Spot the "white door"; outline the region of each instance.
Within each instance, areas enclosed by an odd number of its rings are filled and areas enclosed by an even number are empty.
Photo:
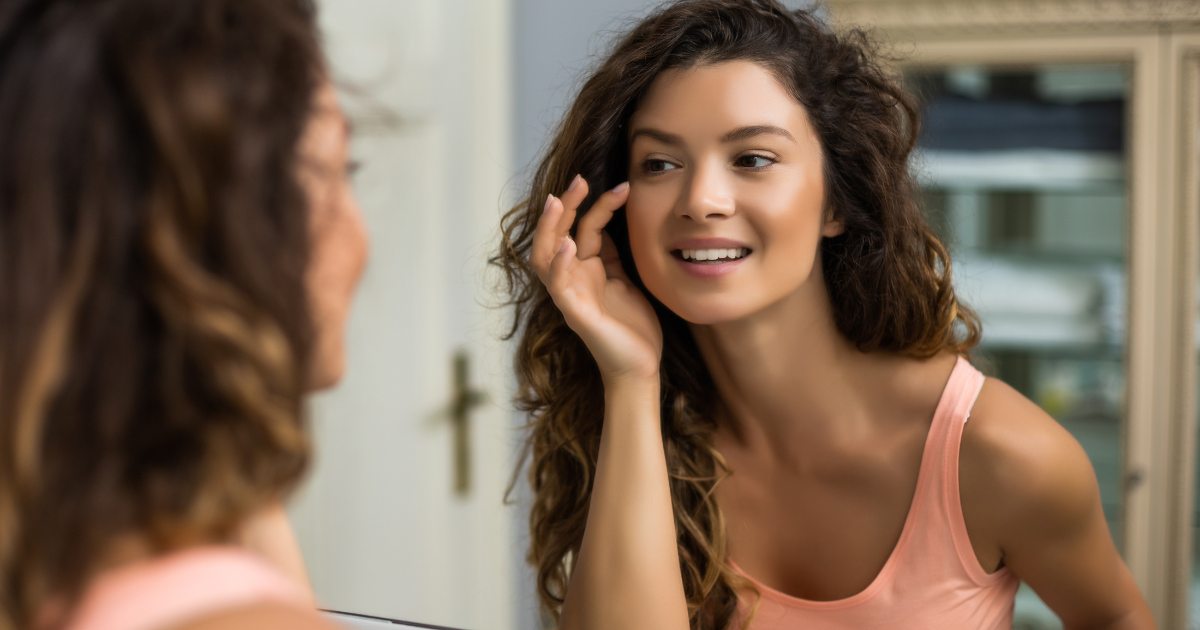
[[[511,171],[509,155],[508,5],[500,0],[325,0],[321,19],[334,74],[355,130],[352,154],[363,163],[356,185],[371,236],[372,254],[348,329],[348,375],[336,390],[317,397],[312,406],[316,458],[314,470],[290,510],[321,607],[463,628],[505,629],[515,626],[515,515],[502,503],[516,441],[509,410],[509,365],[497,336],[506,314],[486,306],[492,301],[482,276],[504,199],[503,188]],[[450,412],[455,391],[453,361],[456,351],[465,353],[470,387],[486,392],[487,401],[471,410],[459,447]],[[467,469],[469,489],[456,492],[456,470]]]

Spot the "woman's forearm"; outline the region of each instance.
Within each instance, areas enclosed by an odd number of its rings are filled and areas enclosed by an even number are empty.
[[[659,415],[659,387],[656,380],[609,384],[605,392],[605,417],[587,521],[579,555],[575,560],[560,625],[564,630],[625,629],[685,630],[689,624],[679,564],[672,505]]]

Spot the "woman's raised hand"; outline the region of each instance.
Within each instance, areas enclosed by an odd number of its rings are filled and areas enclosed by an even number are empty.
[[[601,195],[582,217],[577,230],[578,243],[572,239],[569,232],[581,203],[588,195],[588,183],[578,175],[560,198],[550,194],[533,236],[531,264],[572,330],[581,337],[596,361],[606,384],[626,378],[657,378],[662,351],[662,330],[652,306],[638,288],[631,283],[622,269],[615,246],[603,229],[628,198],[629,184],[624,183]]]

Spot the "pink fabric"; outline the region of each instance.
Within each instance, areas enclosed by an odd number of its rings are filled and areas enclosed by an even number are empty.
[[[102,575],[89,586],[72,620],[67,626],[67,630],[159,630],[242,606],[268,601],[285,603],[312,609],[314,605],[307,593],[258,557],[238,548],[214,546],[192,549],[113,570]]]
[[[858,594],[835,601],[811,601],[789,596],[746,576],[762,594],[750,627],[754,630],[804,629],[809,630],[885,629],[894,630],[968,629],[977,630],[1011,629],[1014,598],[1020,581],[1005,568],[989,575],[979,564],[967,534],[959,498],[959,449],[963,429],[985,379],[967,360],[959,358],[938,404],[924,448],[915,494],[897,545],[874,581]],[[751,594],[740,603],[738,617],[743,620],[755,602]]]

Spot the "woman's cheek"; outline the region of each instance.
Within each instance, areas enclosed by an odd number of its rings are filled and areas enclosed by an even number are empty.
[[[654,241],[649,214],[646,207],[644,195],[639,196],[635,188],[631,188],[630,197],[626,205],[626,220],[629,240],[633,256],[640,272],[647,262],[646,257],[648,244]]]

